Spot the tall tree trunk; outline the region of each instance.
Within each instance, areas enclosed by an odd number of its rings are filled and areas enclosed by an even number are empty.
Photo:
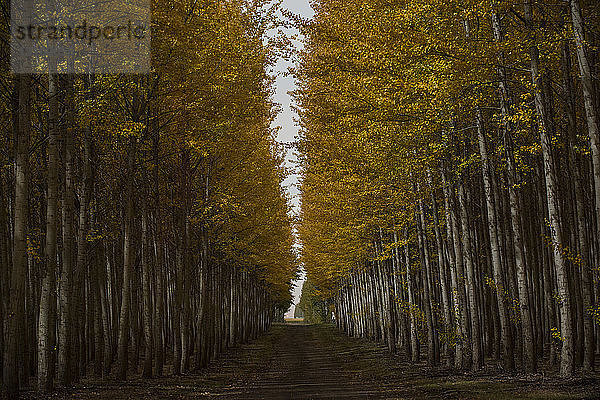
[[[410,323],[410,343],[412,359],[413,362],[419,362],[420,358],[420,345],[418,335],[417,314],[415,309],[416,305],[414,294],[413,274],[411,274],[410,255],[408,240],[404,246],[405,258],[405,266],[407,281],[407,290],[409,307]],[[408,230],[405,234],[405,239],[408,239]]]
[[[20,384],[20,375],[25,352],[23,338],[25,334],[25,286],[28,267],[27,262],[28,202],[29,172],[29,146],[31,127],[31,78],[28,74],[18,75],[18,91],[19,95],[18,108],[19,112],[18,121],[18,136],[16,146],[15,180],[13,256],[13,265],[10,280],[10,294],[8,313],[12,317],[8,319],[6,348],[4,354],[3,377],[3,390],[5,397],[10,399],[17,398]]]
[[[594,95],[595,94],[594,87],[589,59],[586,53],[586,41],[584,31],[583,18],[579,0],[570,0],[572,22],[582,86],[585,112],[591,146],[593,167],[595,201],[596,231],[600,235],[600,142],[598,122],[598,118]]]
[[[446,218],[446,229],[448,244],[447,248],[450,265],[451,288],[452,298],[454,326],[452,328],[453,333],[458,337],[455,344],[455,350],[454,365],[462,369],[464,350],[465,349],[461,340],[463,328],[467,328],[463,324],[464,320],[461,309],[463,305],[464,296],[461,295],[461,289],[459,286],[458,277],[456,272],[458,262],[462,263],[462,252],[459,246],[456,246],[458,239],[454,237],[453,222],[454,218],[454,212],[451,206],[451,189],[447,181],[445,168],[442,164],[442,182],[444,197],[444,210]]]
[[[175,375],[179,375],[182,371],[181,370],[182,351],[181,334],[182,294],[184,258],[183,251],[183,236],[181,233],[182,229],[185,229],[184,225],[180,222],[176,225],[179,227],[178,231],[177,245],[175,259],[176,268],[175,275],[174,295],[173,316],[173,333],[174,337],[173,362],[173,371]],[[178,220],[183,220],[183,216],[179,216]]]
[[[135,172],[134,164],[135,154],[135,137],[128,138],[127,155],[126,202],[124,233],[123,259],[122,296],[119,323],[117,355],[117,378],[122,380],[126,379],[128,366],[128,348],[130,309],[131,295],[131,278],[133,266],[132,230],[133,218],[133,183]]]
[[[104,356],[104,342],[109,339],[105,336],[103,326],[103,308],[101,292],[102,288],[101,279],[105,279],[101,272],[104,267],[105,257],[103,244],[100,242],[97,247],[96,255],[93,263],[90,268],[90,297],[93,301],[94,343],[94,374],[97,376],[102,376],[105,363]]]
[[[103,341],[103,353],[102,357],[103,363],[103,367],[102,371],[103,377],[109,375],[110,371],[110,367],[113,360],[113,339],[111,333],[111,327],[110,304],[107,295],[108,282],[111,280],[107,273],[107,267],[109,263],[109,254],[108,256],[105,243],[100,243],[101,251],[98,253],[103,255],[103,256],[98,265],[99,291],[101,311],[102,313],[102,327],[104,340]]]
[[[418,230],[418,240],[422,262],[422,272],[423,299],[427,330],[427,336],[428,340],[427,345],[427,361],[429,366],[434,366],[436,363],[436,357],[435,350],[436,350],[434,325],[433,320],[432,294],[431,293],[429,281],[431,273],[429,255],[425,233],[425,218],[423,206],[423,202],[419,199],[418,204],[417,226]]]
[[[43,277],[39,313],[38,340],[38,366],[37,375],[39,391],[48,392],[53,389],[54,381],[55,348],[54,337],[56,319],[54,311],[56,300],[56,277],[57,251],[58,197],[58,169],[59,165],[58,144],[59,139],[58,114],[58,75],[50,73],[48,77],[49,91],[49,109],[48,124],[49,138],[47,150],[47,167],[48,182],[47,191],[46,228],[46,245],[45,252],[46,270]]]
[[[58,364],[58,382],[66,387],[73,381],[76,367],[73,363],[73,352],[74,346],[73,339],[74,333],[79,331],[74,325],[75,320],[74,316],[73,291],[73,272],[74,268],[73,261],[74,206],[73,137],[75,120],[73,111],[72,86],[72,77],[68,76],[63,81],[66,86],[67,120],[67,126],[63,142],[64,156],[64,188],[62,210],[63,239],[62,252],[62,265],[60,279],[60,296],[59,341]]]
[[[189,325],[190,291],[190,280],[188,276],[189,265],[189,256],[188,252],[189,248],[188,244],[189,222],[186,210],[186,216],[183,225],[183,231],[179,234],[183,235],[182,259],[181,282],[181,315],[180,319],[181,327],[181,372],[185,374],[188,370],[189,362],[189,331],[190,323]],[[222,347],[219,347],[219,354],[222,350]],[[223,285],[219,285],[219,289],[221,289]],[[220,302],[221,307],[224,305]]]
[[[582,84],[584,104],[592,154],[592,166],[594,182],[595,203],[596,235],[600,235],[600,134],[598,126],[598,119],[594,87],[589,59],[587,55],[582,13],[579,0],[571,0],[570,4],[577,55]],[[582,266],[582,281],[584,296],[583,303],[584,321],[584,362],[583,366],[586,371],[594,369],[595,350],[594,329],[591,312],[593,297],[590,287],[592,279],[590,265],[585,263]],[[564,59],[568,63],[565,72],[569,100],[572,104],[573,91],[570,76],[570,57],[568,53],[568,45],[565,45],[567,52]],[[580,241],[585,242],[584,230],[584,222],[579,218]],[[583,210],[579,210],[579,216],[583,218]],[[580,189],[575,192],[581,197]],[[573,110],[570,114],[575,117]],[[586,249],[581,249],[582,254]],[[583,258],[588,256],[584,253]],[[578,208],[582,208],[582,203]]]
[[[153,119],[153,131],[155,135],[154,144],[154,179],[155,201],[154,207],[155,211],[154,217],[155,221],[155,238],[154,242],[155,246],[155,263],[154,268],[156,283],[155,331],[154,335],[156,344],[155,355],[156,375],[162,375],[165,360],[164,349],[166,345],[163,330],[165,315],[164,306],[165,290],[163,274],[164,266],[164,250],[163,231],[161,215],[160,194],[159,157],[160,147],[160,134],[157,128],[157,124],[156,119]]]
[[[90,263],[86,260],[90,259],[87,253],[88,209],[90,194],[92,189],[91,184],[92,175],[91,166],[91,128],[86,126],[83,130],[83,168],[82,185],[80,191],[77,233],[77,251],[73,283],[73,305],[76,310],[76,316],[79,328],[75,335],[79,335],[78,346],[78,358],[74,366],[79,372],[77,376],[85,373],[87,363],[86,348],[86,309],[92,305],[86,304],[85,296],[88,291],[86,289],[87,273]]]
[[[143,377],[148,378],[152,376],[152,366],[153,354],[152,349],[153,345],[152,332],[152,318],[150,284],[151,273],[149,259],[149,250],[147,232],[147,211],[144,207],[142,211],[142,254],[141,258],[142,268],[142,284],[143,318],[143,326],[145,350],[143,368]]]
[[[9,242],[7,232],[8,217],[7,212],[8,202],[6,196],[7,192],[4,180],[4,173],[0,170],[0,320],[3,323],[0,323],[0,377],[2,376],[3,364],[3,358],[5,347],[4,337],[5,299],[7,298],[6,293],[8,293],[8,274],[10,269],[9,252]]]
[[[428,176],[431,193],[431,197],[433,221],[438,259],[438,263],[440,279],[440,289],[442,296],[442,302],[444,317],[444,328],[446,337],[449,337],[449,335],[453,326],[451,303],[449,296],[449,289],[447,273],[447,263],[445,253],[444,242],[441,235],[440,228],[440,224],[438,214],[438,207],[434,192],[432,178],[430,173],[428,170]],[[453,356],[449,348],[448,343],[444,343],[445,352],[449,359]]]
[[[459,180],[458,187],[458,199],[460,211],[460,216],[462,232],[462,242],[464,246],[463,256],[466,272],[466,278],[467,294],[469,299],[471,326],[471,331],[472,363],[471,368],[475,370],[480,370],[483,365],[483,355],[481,343],[480,309],[477,294],[475,268],[471,253],[472,251],[471,247],[470,229],[467,211],[466,196],[463,182]]]
[[[454,280],[456,284],[456,288],[455,295],[457,300],[456,305],[458,331],[459,337],[457,345],[457,352],[455,360],[455,367],[459,369],[470,368],[470,364],[472,359],[472,351],[469,333],[470,322],[468,315],[468,307],[465,288],[464,257],[458,219],[456,213],[458,208],[455,199],[453,199],[453,190],[448,187],[448,194],[450,202],[448,218],[452,232],[455,260],[455,275]]]
[[[526,259],[524,255],[524,245],[522,237],[521,208],[517,191],[517,173],[514,163],[514,157],[511,139],[505,134],[504,139],[507,156],[507,167],[509,199],[510,203],[511,224],[513,237],[514,255],[517,273],[518,285],[519,307],[523,337],[524,359],[524,366],[526,371],[531,372],[535,371],[537,367],[537,360],[530,303],[529,298],[529,290],[528,279],[526,269]]]
[[[589,238],[594,236],[587,232],[586,222],[585,195],[581,177],[585,175],[584,169],[575,150],[577,143],[577,131],[575,94],[571,74],[572,67],[570,51],[568,43],[563,43],[562,65],[563,81],[566,100],[566,111],[568,118],[569,142],[569,162],[572,172],[576,204],[576,215],[579,247],[579,251],[583,297],[583,310],[584,347],[583,368],[587,371],[594,369],[596,344],[594,338],[594,323],[591,311],[594,297],[592,287],[593,277],[590,253]]]
[[[498,220],[497,206],[494,202],[491,171],[487,160],[484,167],[488,170],[484,174],[484,183],[486,198],[487,211],[490,224],[489,230],[490,234],[490,244],[492,252],[492,262],[496,287],[496,295],[499,307],[501,328],[502,332],[501,337],[504,365],[505,369],[514,369],[514,344],[510,324],[508,309],[503,297],[503,291],[508,289],[505,285],[503,277],[502,266],[499,250],[499,242],[497,233],[497,229],[499,229]],[[500,78],[499,85],[500,99],[503,117],[504,121],[508,121],[510,113],[510,96],[505,67],[506,59],[501,51],[498,57],[499,61],[499,66],[498,71]],[[502,42],[504,37],[498,13],[492,14],[492,21],[494,33],[494,39],[498,42]],[[504,129],[509,130],[511,129],[505,125]]]
[[[556,278],[559,298],[558,305],[560,312],[560,332],[562,344],[560,367],[560,376],[571,376],[574,371],[574,355],[573,326],[571,310],[571,299],[569,285],[568,267],[563,253],[565,248],[562,236],[562,231],[559,212],[558,181],[553,163],[551,151],[551,138],[554,131],[553,124],[549,117],[547,101],[544,94],[543,79],[539,71],[539,57],[537,47],[533,44],[530,48],[532,78],[535,88],[535,103],[538,119],[538,127],[542,149],[546,188],[546,195],[548,202],[548,217],[550,224],[550,229],[552,245],[552,256],[556,271]]]

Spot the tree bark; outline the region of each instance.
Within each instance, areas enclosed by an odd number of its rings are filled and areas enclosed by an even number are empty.
[[[31,78],[28,74],[18,75],[18,91],[19,95],[18,110],[18,141],[16,145],[15,182],[13,256],[13,265],[10,280],[10,287],[11,295],[9,300],[6,349],[4,354],[3,377],[3,391],[6,398],[17,398],[21,381],[20,376],[25,352],[23,338],[25,334],[25,292],[26,276],[28,268],[27,259],[28,206],[29,174],[29,146],[31,127]]]
[[[142,266],[142,287],[143,309],[143,326],[145,350],[142,376],[148,378],[152,376],[152,368],[153,354],[152,350],[153,346],[152,329],[152,317],[151,302],[150,283],[151,273],[149,263],[149,251],[147,231],[147,222],[148,216],[145,207],[142,211],[142,254],[141,258]]]
[[[436,352],[435,335],[433,319],[432,295],[431,293],[429,281],[431,273],[429,255],[425,233],[425,219],[423,205],[421,200],[418,200],[418,207],[417,223],[418,233],[418,241],[420,249],[422,264],[422,273],[423,277],[422,281],[423,291],[423,299],[427,330],[427,336],[428,340],[427,345],[427,362],[429,366],[436,366]]]
[[[481,343],[480,311],[476,286],[475,268],[471,253],[472,251],[471,246],[470,229],[467,211],[466,196],[462,180],[458,185],[458,196],[462,234],[462,242],[464,246],[463,256],[466,272],[466,278],[467,294],[469,299],[471,328],[471,346],[472,350],[471,359],[471,368],[475,370],[480,370],[483,365],[483,355]]]
[[[48,124],[49,138],[47,150],[47,176],[48,174],[46,217],[46,244],[45,253],[46,269],[42,283],[39,313],[38,340],[38,368],[37,372],[38,390],[46,393],[53,389],[54,382],[55,348],[54,337],[56,318],[55,313],[56,289],[57,244],[58,204],[58,171],[59,163],[58,144],[60,137],[58,123],[58,75],[50,73],[48,77],[49,91],[49,109]]]
[[[568,267],[563,252],[565,248],[562,236],[562,230],[559,213],[560,209],[557,187],[558,181],[553,163],[551,151],[551,138],[554,131],[553,126],[549,118],[543,86],[543,79],[539,71],[539,57],[537,47],[533,44],[530,48],[532,79],[535,87],[535,103],[538,120],[538,127],[542,149],[546,188],[546,194],[548,202],[548,217],[550,224],[550,229],[553,261],[556,269],[556,278],[559,298],[558,305],[560,312],[560,333],[562,342],[560,368],[560,375],[564,377],[572,375],[574,371],[574,355],[573,326],[571,310],[571,299],[569,285]]]
[[[127,155],[126,202],[124,233],[123,262],[124,262],[122,282],[122,298],[119,322],[117,366],[117,378],[123,380],[127,378],[128,358],[129,321],[130,315],[131,287],[131,280],[133,259],[132,236],[133,212],[133,183],[135,172],[134,164],[135,154],[135,137],[128,138]]]

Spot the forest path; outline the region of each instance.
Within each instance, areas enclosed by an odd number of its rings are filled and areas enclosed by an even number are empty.
[[[586,380],[560,382],[544,379],[540,376],[517,381],[514,376],[496,377],[461,375],[449,375],[449,371],[443,369],[431,370],[422,365],[414,365],[406,362],[402,356],[390,356],[383,347],[364,340],[346,337],[330,326],[291,324],[275,324],[269,333],[254,342],[226,352],[208,368],[198,374],[162,377],[149,380],[138,379],[126,382],[111,382],[85,381],[73,389],[51,395],[51,399],[107,399],[111,400],[138,399],[186,399],[209,398],[234,399],[374,399],[598,399],[598,387]]]

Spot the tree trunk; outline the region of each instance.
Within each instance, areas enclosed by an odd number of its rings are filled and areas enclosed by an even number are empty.
[[[418,200],[418,207],[417,223],[418,233],[418,240],[422,262],[422,273],[423,277],[422,281],[423,291],[423,299],[425,316],[426,320],[428,341],[427,344],[427,362],[429,366],[435,366],[436,360],[435,347],[436,349],[433,317],[432,296],[429,282],[431,271],[429,257],[428,246],[424,230],[426,226],[422,201]]]
[[[505,134],[504,140],[507,156],[507,165],[508,185],[511,219],[511,224],[513,236],[514,252],[518,283],[519,307],[523,337],[522,336],[524,351],[524,367],[527,372],[534,372],[537,368],[537,360],[529,296],[528,280],[526,269],[526,259],[524,256],[524,246],[522,237],[521,208],[517,191],[517,173],[514,165],[512,143],[510,138]]]
[[[566,111],[569,122],[568,126],[569,146],[569,162],[572,172],[576,204],[576,214],[579,247],[579,251],[583,297],[583,314],[584,346],[583,369],[589,371],[594,369],[595,359],[594,323],[591,310],[593,306],[593,292],[592,288],[593,276],[588,238],[593,235],[587,233],[585,205],[585,194],[582,185],[582,176],[586,175],[575,150],[577,143],[577,121],[575,97],[571,75],[572,66],[569,45],[565,42],[563,46],[562,64],[563,82],[565,90],[566,104]]]
[[[581,78],[586,119],[591,146],[595,197],[596,235],[600,235],[600,142],[596,101],[590,63],[587,55],[582,13],[579,0],[570,0],[571,12],[578,61]],[[594,331],[591,310],[593,298],[590,287],[592,279],[590,265],[585,263],[582,266],[583,291],[584,295],[583,304],[584,320],[584,360],[583,369],[588,370],[594,369],[595,350]],[[568,46],[566,45],[567,54],[563,57],[568,63],[565,72],[569,101],[572,102],[573,92],[570,77],[570,57],[568,53]],[[585,242],[584,230],[583,210],[579,210],[579,219],[580,241]],[[576,188],[576,193],[581,197],[580,191]],[[581,254],[585,258],[588,254]],[[571,116],[575,116],[572,111]],[[581,208],[582,204],[577,208]]]
[[[60,138],[58,123],[58,75],[52,73],[48,75],[49,91],[49,109],[48,124],[49,138],[47,150],[48,162],[47,166],[48,184],[47,190],[46,231],[46,246],[45,250],[46,270],[43,277],[39,313],[38,340],[38,390],[46,393],[53,389],[54,382],[55,348],[54,337],[56,318],[54,311],[56,300],[56,276],[57,250],[58,198],[58,169],[59,165],[58,142]]]
[[[416,306],[413,289],[414,288],[413,281],[413,277],[411,273],[411,267],[408,242],[404,245],[405,259],[405,264],[407,280],[408,305],[410,318],[410,343],[412,359],[413,362],[420,362],[420,345],[418,335],[418,327],[416,317],[417,317]],[[408,236],[408,231],[405,235],[406,239]]]
[[[131,280],[133,259],[132,236],[133,212],[133,183],[135,172],[134,166],[135,152],[135,138],[130,136],[127,148],[127,161],[126,198],[126,208],[125,213],[123,259],[124,264],[122,282],[122,296],[119,323],[118,344],[117,353],[117,379],[126,380],[128,365],[128,350],[129,328],[130,309],[131,293]]]
[[[431,197],[433,221],[438,259],[438,263],[440,279],[440,289],[442,296],[442,302],[444,317],[444,328],[446,337],[449,337],[453,324],[452,312],[449,295],[449,289],[447,273],[447,267],[445,253],[444,242],[441,235],[437,204],[433,188],[433,184],[430,172],[428,171],[429,184],[431,188]],[[453,357],[446,339],[444,345],[448,358]]]
[[[458,219],[456,213],[457,205],[452,195],[452,189],[448,188],[448,194],[450,202],[449,213],[448,218],[452,232],[455,260],[455,278],[456,288],[455,295],[457,299],[456,304],[457,319],[458,331],[459,336],[457,346],[457,351],[455,361],[455,367],[459,369],[470,368],[470,363],[472,359],[472,350],[470,340],[469,331],[470,323],[468,315],[468,308],[465,290],[464,258]]]
[[[564,377],[572,375],[574,371],[574,358],[573,325],[571,311],[571,300],[569,286],[568,268],[563,252],[565,248],[562,236],[562,231],[559,213],[559,201],[557,189],[558,181],[551,156],[551,138],[554,130],[548,114],[546,101],[543,86],[543,79],[539,72],[538,48],[534,44],[530,49],[532,78],[535,88],[535,103],[538,119],[538,126],[542,148],[544,171],[546,180],[546,194],[548,202],[548,218],[550,222],[550,229],[552,245],[552,254],[555,267],[559,298],[558,305],[560,312],[560,332],[562,344],[560,368],[560,375]]]
[[[88,205],[92,188],[91,187],[91,130],[88,126],[83,129],[83,145],[84,149],[83,156],[83,167],[82,186],[80,191],[77,239],[77,257],[75,267],[73,283],[73,305],[76,310],[76,316],[79,322],[79,332],[74,335],[79,335],[78,348],[78,358],[72,367],[78,368],[78,376],[85,373],[87,363],[86,350],[86,336],[85,321],[86,309],[91,306],[85,302],[87,272],[89,267],[87,249],[88,215]]]
[[[31,76],[23,74],[18,76],[18,91],[19,95],[18,108],[18,141],[16,145],[15,182],[13,256],[13,265],[10,280],[10,294],[8,313],[12,317],[8,319],[6,348],[4,354],[3,377],[3,390],[6,398],[17,398],[20,384],[20,371],[22,370],[25,350],[23,341],[25,325],[25,292],[26,276],[28,268],[27,259],[28,205],[29,170],[29,146],[31,127]]]
[[[475,370],[480,370],[483,365],[483,354],[481,344],[480,312],[476,286],[475,268],[471,254],[471,247],[470,228],[468,219],[465,190],[463,182],[459,180],[458,187],[458,197],[462,234],[462,242],[464,247],[463,258],[466,270],[466,278],[467,294],[469,299],[471,326],[471,331],[472,363],[471,368]]]
[[[145,350],[143,368],[143,377],[148,378],[152,376],[152,366],[153,354],[152,350],[153,346],[152,329],[152,318],[150,285],[151,273],[149,263],[149,250],[147,232],[147,211],[144,207],[142,211],[142,254],[141,258],[142,266],[142,287],[143,309],[143,322],[144,342]]]
[[[464,319],[462,315],[463,300],[464,298],[461,294],[462,289],[459,286],[458,277],[456,272],[458,262],[462,263],[462,254],[460,246],[456,246],[458,239],[454,237],[453,223],[454,217],[454,213],[451,206],[451,190],[447,181],[445,168],[442,164],[442,181],[444,197],[444,209],[446,218],[446,227],[447,239],[449,243],[447,247],[450,264],[451,290],[452,296],[453,314],[455,325],[451,328],[457,337],[455,345],[454,364],[457,368],[462,368],[464,349],[463,343],[461,341],[463,328],[467,328],[462,325]],[[449,363],[453,360],[449,359]]]
[[[583,18],[579,0],[570,0],[573,29],[583,92],[583,97],[589,136],[591,145],[593,168],[595,203],[596,226],[597,234],[600,234],[600,141],[598,123],[598,119],[594,95],[594,85],[592,77],[591,68],[586,51],[586,41],[584,31]]]

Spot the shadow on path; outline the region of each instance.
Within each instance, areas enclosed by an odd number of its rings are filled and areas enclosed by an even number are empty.
[[[107,399],[111,400],[136,399],[185,399],[208,398],[239,399],[346,399],[354,398],[424,399],[600,399],[598,379],[574,380],[570,382],[546,380],[541,376],[518,380],[513,376],[489,377],[462,375],[449,375],[450,371],[428,369],[421,365],[416,366],[403,361],[401,357],[387,354],[384,347],[362,340],[343,336],[332,327],[295,323],[274,325],[269,333],[253,343],[228,351],[207,369],[196,375],[173,376],[144,380],[140,379],[126,382],[110,382],[86,381],[71,390],[52,394],[51,399]]]

